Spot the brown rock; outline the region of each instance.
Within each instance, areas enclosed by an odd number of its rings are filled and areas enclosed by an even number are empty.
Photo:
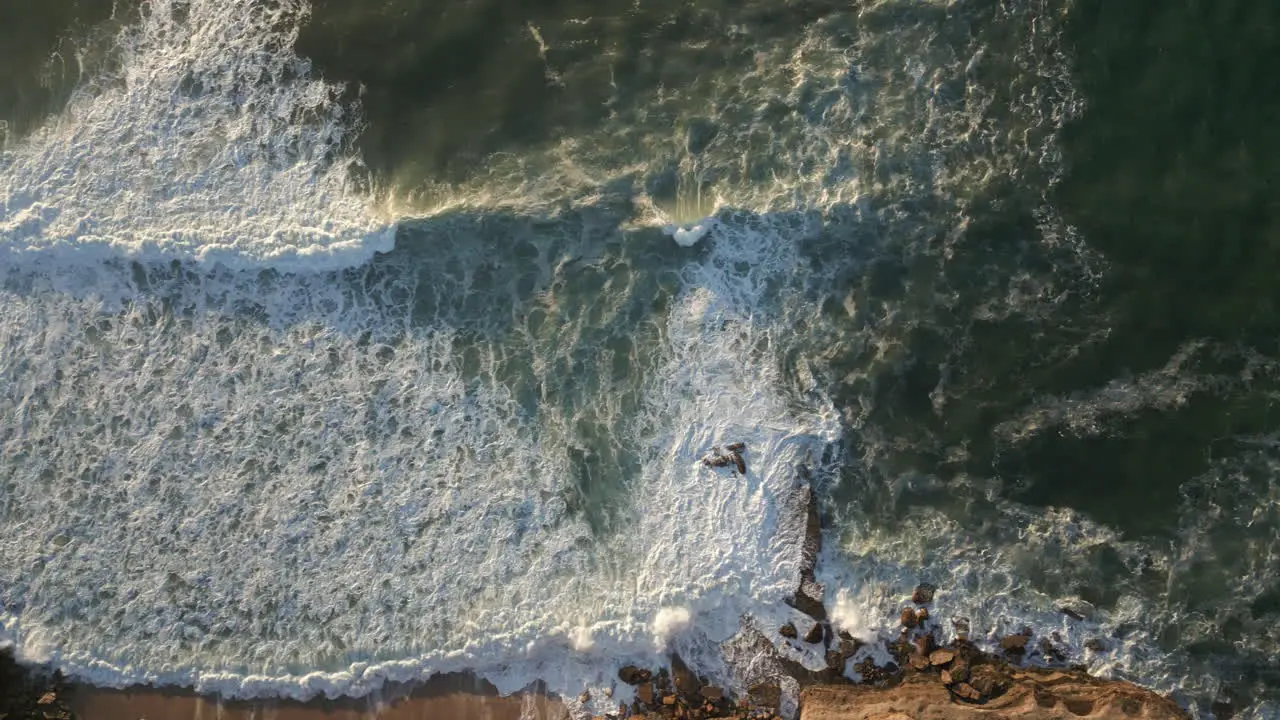
[[[798,635],[797,629],[793,623],[787,622],[779,628],[779,634],[790,639],[796,639]]]
[[[922,625],[930,618],[927,608],[920,607],[915,610],[916,619],[918,625]]]
[[[917,624],[917,620],[915,612],[910,608],[904,608],[900,615],[900,621],[903,626],[907,628],[914,628]]]
[[[1008,679],[1002,671],[1008,666],[980,665],[970,670],[970,676],[966,681],[978,691],[979,695],[987,697],[1002,695],[1008,687]]]
[[[916,654],[910,657],[909,661],[912,667],[918,670],[923,670],[929,667],[929,659],[922,655]]]
[[[875,687],[867,685],[818,685],[803,688],[800,700],[800,720],[1080,720],[1083,716],[1100,720],[1189,720],[1188,715],[1170,700],[1126,682],[1093,678],[1082,672],[1023,670],[999,662],[982,666],[989,669],[998,691],[984,694],[979,686],[966,681],[955,681],[949,689],[928,673],[909,675],[893,687]]]
[[[723,698],[724,694],[721,688],[713,686],[705,686],[701,688],[701,696],[709,700],[719,700]]]
[[[1006,636],[1000,640],[1000,645],[1001,649],[1010,654],[1020,654],[1025,652],[1026,643],[1030,640],[1029,635],[1023,634],[1015,634]]]
[[[802,575],[801,583],[795,594],[785,602],[789,605],[819,622],[824,621],[828,618],[823,602],[824,588],[810,575]]]
[[[870,684],[879,684],[892,678],[896,675],[898,668],[891,664],[883,668],[876,665],[873,659],[867,658],[857,664],[854,669],[861,677],[863,683]]]
[[[665,706],[674,706],[676,703],[676,699],[677,699],[675,695],[667,695],[662,698],[662,704]]]
[[[1052,642],[1049,638],[1041,638],[1039,645],[1039,649],[1043,657],[1047,660],[1053,662],[1061,662],[1065,661],[1066,657],[1065,653]]]
[[[652,673],[649,671],[630,664],[619,669],[618,674],[619,679],[623,682],[630,685],[637,685],[647,682],[652,679]]]
[[[645,705],[648,706],[653,704],[654,696],[654,689],[652,683],[641,683],[636,690],[636,696],[639,701]]]
[[[584,691],[579,695],[578,699],[579,703],[584,704],[590,701],[590,695],[589,691]]]
[[[841,638],[837,646],[838,650],[844,659],[852,658],[864,644],[851,638]]]
[[[804,638],[805,642],[812,644],[821,643],[825,634],[821,623],[815,623],[806,634]]]
[[[683,661],[678,654],[672,654],[671,659],[671,675],[676,692],[682,697],[691,700],[698,697],[701,683]]]
[[[57,698],[54,692],[46,692],[37,702],[38,705],[47,705],[51,704],[55,702]]]
[[[943,648],[935,650],[929,655],[929,661],[931,665],[938,666],[946,665],[952,662],[956,658],[956,653],[952,650]]]
[[[941,671],[940,676],[941,680],[944,685],[948,685],[952,684],[953,680],[950,670],[945,669]]]
[[[934,649],[933,636],[926,634],[918,636],[913,642],[915,652],[922,656],[929,656]]]
[[[912,602],[918,605],[925,605],[932,602],[936,591],[936,586],[928,583],[920,583],[913,591],[911,598]]]
[[[781,690],[777,682],[769,682],[759,683],[748,688],[749,699],[752,704],[762,708],[766,708],[777,709],[781,703]]]
[[[826,652],[825,657],[825,661],[828,669],[842,674],[846,658],[837,648]]]

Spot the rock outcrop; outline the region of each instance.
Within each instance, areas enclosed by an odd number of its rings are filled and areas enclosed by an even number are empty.
[[[34,718],[53,720],[66,720],[74,717],[67,703],[69,687],[60,675],[43,668],[25,668],[18,664],[9,650],[2,650],[0,654],[0,719],[15,720]]]
[[[863,685],[817,685],[802,690],[800,720],[1014,720],[1076,720],[1084,717],[1093,720],[1189,720],[1189,716],[1171,700],[1128,683],[1094,678],[1081,672],[1043,669],[1021,669],[1003,663],[984,666],[998,674],[997,685],[1001,692],[976,704],[961,698],[935,675],[922,673],[910,674],[893,687],[875,687]]]

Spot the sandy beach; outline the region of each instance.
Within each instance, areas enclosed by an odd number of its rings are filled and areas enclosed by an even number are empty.
[[[227,701],[182,690],[168,690],[143,687],[120,690],[75,686],[69,694],[69,705],[77,717],[89,720],[136,720],[140,718],[178,720],[399,720],[559,720],[569,717],[563,703],[537,691],[501,697],[490,683],[465,674],[451,674],[435,677],[412,691],[401,693],[385,692],[378,698],[319,700],[304,702],[273,699],[250,701]]]

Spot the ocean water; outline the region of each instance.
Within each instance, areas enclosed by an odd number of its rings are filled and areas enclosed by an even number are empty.
[[[177,684],[234,696],[362,696],[437,672],[471,669],[510,693],[538,679],[566,697],[612,684],[621,663],[658,663],[673,649],[713,681],[739,687],[768,671],[750,651],[756,632],[813,668],[824,658],[778,637],[800,564],[805,486],[818,493],[826,538],[818,570],[837,624],[863,635],[886,632],[918,580],[939,584],[938,609],[985,643],[1025,626],[1057,638],[1068,660],[1169,693],[1199,717],[1226,701],[1247,718],[1280,714],[1280,457],[1277,453],[1274,156],[1275,10],[1239,2],[1124,9],[1095,0],[595,3],[155,0],[146,4],[65,1],[5,9],[0,119],[0,640],[93,684]],[[700,464],[713,445],[745,441],[745,477]],[[1076,621],[1057,610],[1065,602],[1091,611]]]

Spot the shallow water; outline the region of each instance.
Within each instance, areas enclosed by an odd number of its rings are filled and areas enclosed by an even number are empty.
[[[1201,715],[1223,698],[1261,718],[1275,712],[1280,510],[1270,410],[1273,361],[1268,133],[1272,11],[1234,3],[1127,12],[1099,3],[867,3],[411,4],[165,1],[137,10],[48,6],[46,47],[85,47],[85,74],[70,94],[0,96],[0,116],[15,117],[0,163],[0,547],[4,633],[26,652],[100,684],[177,683],[238,695],[362,694],[436,672],[471,668],[509,691],[539,677],[568,697],[611,680],[613,663],[653,660],[672,648],[722,683],[748,679],[731,638],[746,624],[775,637],[800,558],[795,512],[803,464],[822,497],[829,541],[819,569],[840,622],[866,632],[886,626],[919,578],[940,584],[940,609],[969,617],[979,639],[1025,626],[1059,634],[1071,660],[1160,689]],[[746,441],[747,476],[711,471],[697,461],[713,444]],[[15,78],[37,86],[48,65],[14,51]],[[1054,609],[1067,596],[1093,604],[1092,619],[1074,622]],[[708,236],[683,248],[669,234],[707,218]],[[1217,38],[1251,27],[1248,43],[1213,42]]]

